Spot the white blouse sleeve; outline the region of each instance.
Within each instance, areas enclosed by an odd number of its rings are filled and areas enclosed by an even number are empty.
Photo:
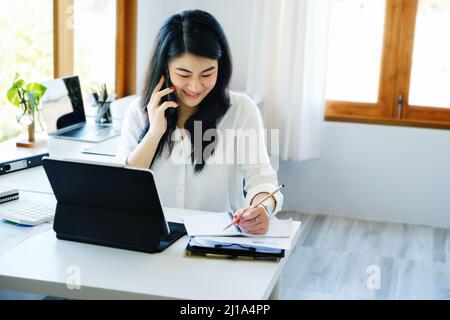
[[[140,97],[131,103],[127,111],[122,127],[120,140],[116,154],[116,161],[126,165],[127,159],[130,153],[137,147],[139,138],[145,126],[144,117],[143,118],[144,113],[140,109]]]
[[[252,143],[248,143],[248,137],[238,135],[238,150],[245,153],[244,158],[243,164],[240,165],[245,178],[245,191],[247,192],[245,200],[246,206],[250,206],[250,202],[258,193],[265,192],[270,193],[278,187],[278,181],[276,172],[271,165],[266,146],[263,122],[260,111],[254,102],[247,96],[245,103],[242,107],[246,109],[242,120],[239,127],[248,133],[251,131],[256,132],[257,140]],[[273,213],[276,214],[281,210],[283,202],[283,196],[280,191],[273,195],[276,201],[276,205]],[[247,142],[243,141],[247,138]],[[240,147],[244,144],[244,148]]]

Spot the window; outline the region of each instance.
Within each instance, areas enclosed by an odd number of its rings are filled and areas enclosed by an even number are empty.
[[[442,1],[419,1],[416,23],[415,38],[413,51],[409,101],[411,105],[422,106],[433,106],[437,107],[450,108],[450,40],[448,40],[448,32],[450,32],[450,1]]]
[[[80,77],[85,105],[88,113],[89,111],[89,99],[90,87],[96,87],[98,84],[105,83],[109,91],[115,92],[116,42],[116,0],[75,0],[73,9],[74,13],[74,73]]]
[[[330,120],[442,128],[450,128],[450,51],[450,42],[447,35],[450,28],[450,0],[333,0],[333,7],[327,90],[326,120]]]
[[[329,68],[327,80],[327,99],[336,100],[376,103],[378,94],[378,83],[382,50],[383,26],[385,7],[385,1],[375,0],[377,1],[335,1],[333,8],[333,14],[331,23],[333,27],[330,31]]]
[[[137,0],[3,0],[1,4],[9,9],[0,11],[0,82],[0,142],[16,136],[25,129],[16,122],[17,110],[7,102],[6,93],[14,79],[15,73],[19,72],[24,80],[38,82],[75,74],[79,75],[85,94],[84,99],[88,116],[90,112],[87,94],[90,86],[94,83],[106,83],[109,89],[117,92],[117,98],[136,93],[136,34]]]
[[[0,10],[0,125],[0,142],[17,135],[25,129],[17,123],[18,109],[10,105],[7,99],[6,94],[12,83],[17,72],[27,81],[44,81],[53,77],[53,0],[2,0],[2,6],[8,10]]]
[[[57,40],[58,53],[55,63],[58,71],[54,73],[57,77],[75,74],[79,74],[85,97],[89,91],[89,87],[95,83],[106,83],[110,89],[116,92],[116,99],[136,93],[136,56],[137,18],[137,0],[54,0],[55,6],[58,5],[55,19],[58,23],[57,33],[55,37]],[[67,24],[72,28],[66,28]]]

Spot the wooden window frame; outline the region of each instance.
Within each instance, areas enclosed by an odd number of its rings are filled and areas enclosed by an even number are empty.
[[[365,103],[342,101],[326,100],[325,121],[331,121],[349,122],[390,125],[450,129],[450,109],[409,105],[408,101],[416,18],[418,7],[418,0],[386,0],[386,7],[384,27],[383,47],[379,82],[378,103]],[[403,99],[402,108],[398,107],[398,97],[401,92]]]
[[[136,61],[137,27],[137,0],[117,0],[117,9],[116,68],[116,97],[119,98],[136,93]],[[73,4],[74,0],[53,0],[54,47],[54,77],[59,78],[73,75],[74,71],[74,44],[73,21]]]
[[[54,77],[57,78],[69,76],[73,75],[74,69],[74,44],[73,21],[73,0],[53,0],[53,14],[54,36]]]
[[[136,64],[137,42],[137,0],[117,0],[117,30],[116,53],[116,92],[117,98],[119,98],[130,95],[136,94]]]

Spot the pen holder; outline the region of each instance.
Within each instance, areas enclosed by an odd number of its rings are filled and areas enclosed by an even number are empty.
[[[96,104],[97,108],[96,123],[106,124],[111,123],[112,123],[112,118],[110,106],[111,106],[111,101],[106,101],[108,102],[99,102]]]

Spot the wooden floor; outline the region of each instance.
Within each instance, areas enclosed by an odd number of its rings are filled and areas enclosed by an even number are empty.
[[[450,299],[450,230],[412,225],[375,222],[321,215],[307,215],[294,212],[280,212],[279,218],[291,218],[302,221],[301,235],[280,278],[280,299]],[[0,299],[41,299],[44,297],[29,294],[0,291]],[[374,270],[379,271],[378,282],[371,281],[375,275]]]
[[[280,218],[291,218],[302,221],[302,233],[280,278],[280,299],[450,299],[450,229],[443,229],[412,225],[363,221],[354,219],[319,215],[308,215],[292,212],[282,212]],[[373,278],[378,275],[379,282]]]

